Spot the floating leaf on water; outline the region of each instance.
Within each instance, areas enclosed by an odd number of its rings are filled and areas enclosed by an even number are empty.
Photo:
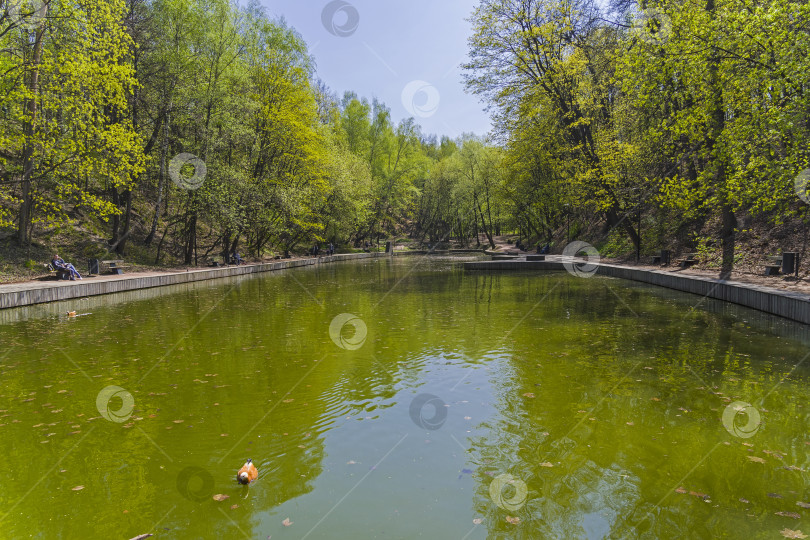
[[[81,485],[79,485],[72,488],[73,491],[78,491],[83,490],[85,486]]]
[[[178,424],[185,422],[183,421],[185,420],[180,419],[182,420],[174,420],[173,423]]]
[[[686,489],[682,487],[679,487],[675,489],[675,492],[680,494],[684,494],[688,493]]]
[[[649,399],[652,401],[659,402],[661,401],[661,399],[656,397],[653,397]]]
[[[231,505],[230,509],[232,509],[233,510],[238,508],[239,506],[238,504],[235,504]]]
[[[546,467],[550,468],[555,466],[552,463],[548,462],[544,462],[539,464],[542,467]]]
[[[781,494],[777,493],[767,493],[767,496],[771,498],[775,498],[780,499],[784,497]]]
[[[751,504],[749,503],[751,502],[744,498],[740,498],[739,501],[745,504]]]
[[[526,392],[528,393],[524,393],[523,396],[527,398],[534,398],[536,397],[534,393],[530,392]]]
[[[783,517],[787,517],[795,519],[801,519],[801,515],[795,512],[790,512],[778,511],[780,512],[775,512],[776,515]]]
[[[773,451],[767,450],[763,450],[763,453],[770,455],[778,459],[782,460],[784,457],[781,453]]]
[[[477,525],[481,524],[483,520],[480,518],[474,518],[473,521],[474,524]]]
[[[216,494],[212,496],[214,500],[220,502],[228,499],[229,497],[229,495],[223,494]]]
[[[520,523],[520,518],[518,517],[506,516],[505,520],[509,523],[515,525]]]
[[[293,523],[289,518],[285,518],[282,522],[282,524],[286,527],[288,527],[292,525]]]
[[[746,456],[750,461],[760,463],[766,463],[766,461],[762,458],[755,456]]]
[[[810,509],[810,503],[806,503],[800,501],[796,503],[796,505],[802,507],[800,508]]]
[[[283,400],[283,403],[289,403],[294,401],[294,398],[291,398]]]
[[[782,530],[781,529],[780,533],[783,537],[791,539],[802,539],[807,538],[807,535],[803,534],[801,530],[793,530],[786,528]]]

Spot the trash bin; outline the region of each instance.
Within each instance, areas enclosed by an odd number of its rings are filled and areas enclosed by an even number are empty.
[[[670,250],[661,250],[660,252],[661,260],[661,264],[664,265],[669,265],[671,257],[671,254]]]
[[[385,252],[387,253],[391,253],[392,251],[392,244],[389,240],[389,242],[386,242],[385,248]]]
[[[793,274],[796,269],[797,255],[799,255],[795,252],[783,252],[782,257],[782,275],[788,275]]]
[[[89,259],[88,264],[88,274],[91,275],[98,275],[99,273],[99,260],[97,259]]]

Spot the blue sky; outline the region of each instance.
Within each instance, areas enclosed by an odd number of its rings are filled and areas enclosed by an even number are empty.
[[[425,134],[447,135],[454,138],[467,131],[483,136],[491,129],[490,121],[477,97],[465,94],[459,65],[466,60],[467,38],[471,31],[467,18],[477,4],[476,0],[425,0],[397,1],[375,0],[261,0],[271,16],[282,16],[303,36],[316,60],[318,77],[341,96],[345,90],[352,90],[362,97],[381,99],[390,109],[394,122],[413,115]]]

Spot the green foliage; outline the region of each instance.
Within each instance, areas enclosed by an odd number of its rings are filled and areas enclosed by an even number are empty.
[[[733,262],[736,213],[765,214],[776,223],[796,210],[793,178],[808,165],[808,68],[810,8],[805,3],[788,0],[770,0],[766,2],[689,4],[676,0],[637,4],[612,1],[604,7],[582,0],[481,0],[472,18],[474,28],[466,74],[467,86],[494,107],[497,133],[506,143],[505,165],[513,217],[547,237],[573,212],[591,222],[604,221],[610,237],[607,245],[619,247],[611,231],[620,230],[636,245],[640,242],[631,217],[639,210],[660,220],[703,221],[719,216],[724,268]],[[623,16],[625,25],[607,22]]]

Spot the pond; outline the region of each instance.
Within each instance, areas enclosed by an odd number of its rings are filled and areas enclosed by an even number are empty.
[[[746,309],[654,287],[602,277],[581,278],[564,273],[466,273],[454,258],[399,257],[328,265],[4,312],[0,332],[0,452],[0,538],[128,538],[151,532],[158,538],[467,538],[777,538],[783,529],[810,531],[810,449],[807,327]],[[238,485],[234,474],[248,457],[258,466],[259,478],[249,486]]]

